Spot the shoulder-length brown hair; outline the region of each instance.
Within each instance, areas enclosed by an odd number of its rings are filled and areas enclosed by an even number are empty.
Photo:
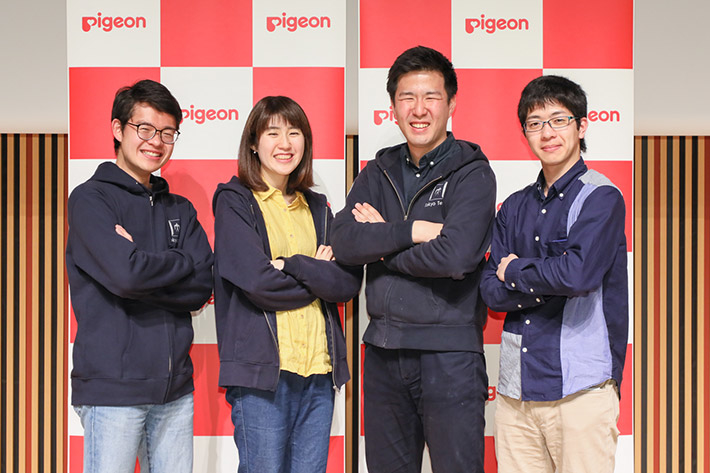
[[[273,117],[279,117],[291,126],[297,128],[304,134],[304,147],[303,156],[299,164],[289,176],[286,189],[286,194],[291,194],[296,191],[305,191],[314,185],[313,178],[313,172],[312,131],[307,117],[304,111],[293,99],[283,96],[267,96],[258,101],[247,118],[241,140],[239,151],[238,173],[240,181],[248,188],[258,191],[266,191],[268,187],[261,177],[261,162],[257,154],[252,150],[258,148],[259,139],[263,133],[268,128]]]

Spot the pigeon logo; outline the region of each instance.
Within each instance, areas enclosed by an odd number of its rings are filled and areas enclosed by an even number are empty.
[[[488,389],[488,401],[495,401],[495,400],[497,396],[497,387],[495,386],[489,386]]]
[[[491,34],[499,30],[529,30],[529,22],[526,18],[518,19],[504,19],[486,18],[485,14],[481,14],[480,18],[469,18],[465,19],[465,29],[466,33],[471,34],[477,30],[481,30]]]
[[[188,120],[193,121],[197,124],[203,124],[207,121],[235,121],[239,119],[239,113],[237,109],[221,109],[217,110],[213,109],[207,109],[197,108],[193,105],[190,105],[189,109],[182,109],[183,121]]]
[[[594,122],[598,121],[603,122],[620,122],[620,111],[609,111],[603,110],[601,111],[589,111],[587,117],[589,121]]]
[[[115,28],[146,28],[147,22],[145,17],[120,17],[102,16],[102,12],[98,12],[96,17],[82,17],[82,29],[84,32],[88,32],[95,27],[106,32],[112,31]]]
[[[276,16],[270,17],[266,17],[266,27],[268,32],[274,32],[278,28],[285,29],[290,32],[293,32],[300,28],[322,28],[320,29],[331,28],[331,20],[328,16],[315,17],[301,17],[289,16],[288,18],[286,13],[282,13],[280,17]]]
[[[388,110],[374,110],[374,124],[378,126],[383,124],[382,123],[386,120],[393,122],[396,124],[398,123],[394,116],[393,110],[391,105]]]

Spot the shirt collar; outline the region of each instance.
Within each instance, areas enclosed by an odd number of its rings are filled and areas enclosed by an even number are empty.
[[[408,146],[402,146],[402,155],[407,166],[415,170],[423,169],[428,166],[434,166],[446,158],[450,153],[450,151],[455,141],[454,135],[450,132],[447,132],[447,137],[441,144],[421,157],[419,161],[419,167],[416,166],[411,159]]]
[[[565,190],[570,183],[580,174],[587,171],[587,167],[581,155],[579,160],[562,176],[548,189],[547,197],[544,195],[545,179],[543,171],[541,170],[536,181],[536,185],[539,197],[542,200],[559,195],[562,199]]]
[[[253,191],[254,195],[258,198],[263,202],[267,201],[271,198],[278,198],[280,202],[285,202],[282,192],[266,183],[268,189],[264,191]],[[304,205],[308,208],[308,204],[304,194],[299,191],[295,191],[296,197],[289,207],[294,207],[300,205]]]

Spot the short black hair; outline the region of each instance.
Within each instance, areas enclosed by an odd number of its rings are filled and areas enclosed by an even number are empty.
[[[456,95],[458,88],[456,73],[450,60],[440,52],[428,47],[422,46],[416,46],[405,51],[398,56],[389,70],[387,82],[387,90],[391,100],[394,101],[396,91],[400,77],[408,73],[418,71],[432,71],[439,72],[443,75],[444,81],[444,85],[447,95],[447,101],[450,101]]]
[[[145,104],[160,112],[168,114],[175,118],[176,126],[178,130],[182,117],[182,111],[178,102],[168,89],[163,85],[153,80],[145,79],[139,81],[132,85],[120,88],[116,93],[112,108],[112,115],[111,120],[117,119],[120,121],[122,130],[130,119],[137,104]],[[117,152],[120,146],[120,142],[114,138],[114,150]]]
[[[528,115],[535,109],[553,103],[557,103],[568,109],[576,119],[577,128],[580,128],[580,118],[587,117],[587,99],[586,94],[580,85],[562,76],[546,75],[537,78],[528,83],[522,92],[518,106],[518,115],[521,126],[525,123]],[[586,151],[586,144],[583,137],[580,141],[580,148],[582,152]]]

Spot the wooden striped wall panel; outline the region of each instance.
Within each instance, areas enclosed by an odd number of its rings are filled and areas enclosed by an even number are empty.
[[[0,471],[10,473],[63,472],[65,463],[66,405],[67,381],[66,364],[67,297],[64,267],[64,260],[67,144],[67,135],[2,134],[0,138],[0,194],[2,216],[0,224],[0,374],[2,381],[0,389]]]
[[[634,342],[635,380],[635,472],[710,473],[710,176],[710,137],[635,137],[635,243],[635,338]]]

